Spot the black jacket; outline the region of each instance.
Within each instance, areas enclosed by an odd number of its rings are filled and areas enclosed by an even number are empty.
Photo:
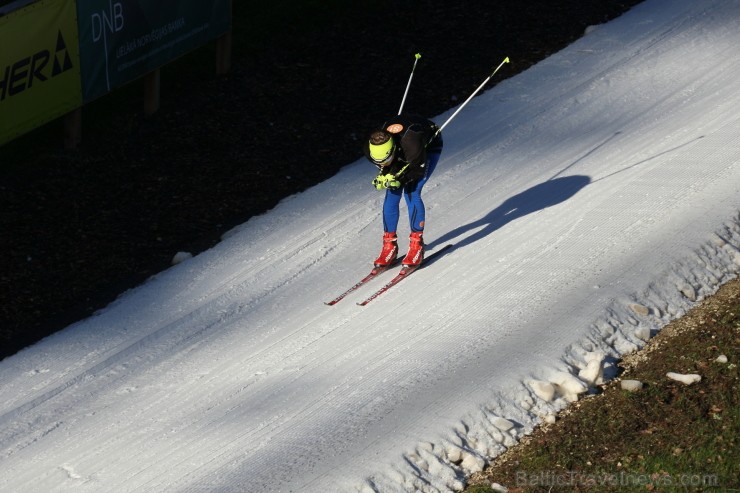
[[[369,155],[369,142],[364,143],[365,156],[379,168],[379,174],[394,174],[403,186],[425,177],[428,152],[440,152],[442,148],[442,141],[441,134],[434,137],[438,127],[434,122],[420,116],[411,114],[402,114],[386,121],[380,129],[390,132],[393,137],[397,149],[394,160],[388,165],[382,168],[373,162]]]

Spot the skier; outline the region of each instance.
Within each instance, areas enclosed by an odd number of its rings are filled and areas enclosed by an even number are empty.
[[[409,249],[401,265],[410,267],[420,265],[424,255],[423,232],[425,224],[425,207],[421,197],[422,188],[435,169],[443,147],[443,141],[436,124],[428,119],[413,114],[401,114],[386,121],[379,129],[372,132],[364,149],[366,157],[380,170],[372,183],[379,190],[387,190],[383,206],[383,223],[384,231],[382,252],[374,262],[375,267],[388,266],[396,260],[398,252],[397,236],[396,232],[400,216],[399,209],[400,200],[403,195],[407,204],[410,228]]]

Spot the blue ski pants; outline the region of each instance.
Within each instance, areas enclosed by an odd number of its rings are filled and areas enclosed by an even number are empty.
[[[396,232],[400,216],[399,208],[401,197],[404,196],[408,210],[410,229],[413,232],[419,232],[423,231],[425,223],[425,207],[421,196],[422,188],[433,172],[441,156],[441,150],[437,151],[428,152],[427,157],[427,164],[425,176],[419,180],[408,184],[401,188],[394,190],[387,189],[383,206],[383,224],[385,232]]]

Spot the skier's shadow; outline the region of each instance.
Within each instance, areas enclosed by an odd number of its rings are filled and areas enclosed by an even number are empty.
[[[426,246],[430,249],[438,245],[444,244],[474,229],[483,228],[455,244],[455,248],[471,244],[481,239],[514,220],[535,212],[563,202],[572,197],[591,182],[590,176],[575,175],[548,180],[508,199],[481,219],[461,226],[443,235]]]

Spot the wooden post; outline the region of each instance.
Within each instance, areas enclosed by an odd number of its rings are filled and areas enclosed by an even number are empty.
[[[71,111],[64,116],[64,145],[66,149],[76,149],[81,141],[81,112],[82,108],[80,107]]]
[[[231,30],[221,36],[217,39],[216,56],[216,73],[219,75],[223,75],[229,72],[231,59]]]
[[[231,59],[232,33],[231,29],[217,39],[216,54],[216,73],[219,75],[223,75],[229,72],[230,69]],[[232,27],[233,25],[233,5],[232,0],[229,3],[230,16],[232,19]]]
[[[150,72],[144,76],[144,111],[146,115],[151,115],[159,109],[160,103],[160,69],[155,69],[154,71]]]

